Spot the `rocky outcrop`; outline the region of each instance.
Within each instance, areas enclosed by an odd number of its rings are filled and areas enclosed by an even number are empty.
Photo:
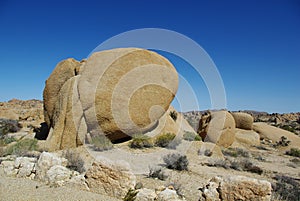
[[[234,112],[236,113],[231,113],[234,119],[236,124],[236,128],[238,128],[246,130],[252,130],[254,119],[250,114],[239,112]]]
[[[216,177],[212,178],[205,187],[201,189],[202,196],[199,200],[214,201],[227,201],[244,200],[271,201],[271,192],[272,190],[271,183],[265,180],[261,180],[240,176],[225,177],[227,178]]]
[[[142,49],[134,48],[122,48],[93,53],[86,61],[80,63],[73,59],[68,59],[59,63],[48,79],[44,91],[44,98],[45,120],[49,127],[53,127],[53,131],[47,139],[49,150],[55,150],[75,147],[81,145],[85,139],[85,136],[88,132],[92,137],[98,135],[105,135],[112,141],[119,141],[137,133],[145,133],[154,129],[157,125],[159,119],[164,115],[175,95],[178,87],[178,78],[176,70],[168,60],[154,52]]]
[[[288,149],[292,147],[296,147],[296,148],[300,147],[300,137],[291,132],[272,126],[262,122],[256,122],[255,124],[254,122],[253,128],[260,136],[262,138],[271,140],[274,143],[280,141],[282,136],[286,137],[290,142],[289,146],[283,147],[284,149]]]
[[[76,187],[85,190],[89,190],[87,185],[85,181],[84,174],[80,174],[78,171],[71,170],[66,167],[67,163],[66,159],[58,156],[58,155],[53,153],[43,152],[40,156],[38,160],[34,157],[19,157],[9,156],[0,158],[0,168],[2,168],[4,173],[9,176],[20,177],[25,178],[34,179],[45,182],[52,186],[63,186]]]
[[[234,142],[235,138],[235,121],[231,114],[227,111],[216,111],[208,113],[201,118],[199,126],[198,132],[204,141],[209,142],[211,142],[223,147],[228,147]]]
[[[38,126],[38,125],[44,121],[43,109],[43,105],[42,101],[36,100],[28,100],[24,101],[15,99],[13,99],[7,102],[0,102],[0,118],[8,119],[13,120],[18,120],[23,126],[24,127],[28,125]]]
[[[36,167],[36,178],[42,181],[47,181],[47,173],[50,168],[57,165],[64,166],[68,165],[67,164],[67,159],[59,157],[57,154],[53,153],[43,152],[40,156],[37,162]]]
[[[154,190],[145,188],[141,188],[143,189],[139,189],[137,194],[136,197],[135,201],[155,201],[157,198],[157,196]]]
[[[86,181],[91,191],[97,193],[104,194],[112,196],[119,198],[124,198],[127,193],[129,189],[134,189],[136,183],[136,179],[134,174],[130,171],[129,167],[128,167],[121,163],[117,164],[112,162],[105,159],[100,160],[93,162],[93,163],[90,169],[88,169],[85,175]]]

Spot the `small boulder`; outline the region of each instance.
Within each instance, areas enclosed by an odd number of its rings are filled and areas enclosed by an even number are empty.
[[[66,166],[67,164],[67,159],[59,157],[57,154],[53,153],[43,152],[37,162],[36,167],[36,178],[42,181],[47,181],[47,171],[52,167],[56,165]]]
[[[240,112],[234,112],[236,113],[231,113],[234,119],[236,124],[236,128],[238,128],[246,130],[252,130],[254,119],[251,115],[246,113]]]
[[[16,163],[13,161],[3,161],[2,160],[1,165],[5,174],[9,176],[16,176],[18,171],[17,168],[16,170],[14,164]]]
[[[17,158],[16,159],[14,165],[16,169],[18,169],[17,177],[30,177],[30,175],[35,173],[35,164],[37,160],[36,158],[23,157],[19,157]]]
[[[123,198],[127,193],[129,189],[134,189],[136,182],[136,178],[134,174],[128,169],[130,168],[123,165],[117,164],[112,162],[107,159],[103,158],[103,159],[93,162],[92,167],[88,169],[85,175],[86,181],[91,191],[96,193],[103,194],[119,198]]]
[[[157,201],[180,201],[182,200],[178,198],[180,197],[178,196],[176,191],[174,190],[172,190],[168,188],[166,188],[166,189],[162,191],[158,194]]]
[[[143,188],[137,191],[139,192],[137,193],[135,201],[155,201],[157,197],[157,196],[154,190],[145,188]]]
[[[70,180],[70,179],[72,175],[72,171],[65,167],[60,165],[57,165],[53,166],[47,171],[46,176],[47,180],[49,184],[55,184],[59,186],[62,186],[66,181]]]

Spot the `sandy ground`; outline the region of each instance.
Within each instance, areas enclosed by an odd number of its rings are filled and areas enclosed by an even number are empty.
[[[179,187],[186,200],[191,201],[198,201],[200,194],[199,188],[206,184],[213,176],[226,176],[241,175],[254,178],[266,180],[274,182],[273,178],[277,173],[299,179],[300,175],[300,164],[291,165],[293,157],[288,156],[277,150],[267,145],[263,145],[269,150],[261,150],[251,146],[247,150],[251,153],[251,157],[247,158],[264,170],[264,174],[260,175],[253,173],[229,169],[225,169],[221,167],[210,167],[206,164],[211,160],[217,160],[213,158],[204,156],[199,156],[196,151],[198,147],[192,142],[183,141],[181,145],[175,150],[162,148],[140,149],[129,149],[128,142],[116,145],[114,149],[108,151],[98,152],[88,149],[90,154],[99,159],[103,158],[107,158],[113,161],[117,161],[129,165],[137,178],[137,182],[142,182],[145,188],[155,189],[160,186],[168,186],[171,184]],[[40,182],[26,179],[6,177],[0,170],[0,200],[20,200],[22,201],[33,200],[98,200],[113,201],[118,199],[89,192],[67,187],[51,187]],[[169,153],[173,153],[178,152],[187,155],[189,162],[189,171],[178,171],[170,170],[164,167],[162,158]],[[152,178],[148,178],[149,166],[160,165],[168,175],[168,178],[164,181]],[[264,160],[256,160],[257,156]],[[241,158],[233,158],[232,159],[238,160]]]
[[[77,189],[65,187],[51,187],[40,182],[28,179],[22,178],[14,178],[5,176],[1,169],[0,174],[0,200],[3,201],[61,201],[65,200],[72,201],[118,201],[118,199],[113,198],[106,196]]]

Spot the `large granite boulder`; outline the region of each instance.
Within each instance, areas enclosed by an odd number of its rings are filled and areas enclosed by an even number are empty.
[[[234,119],[236,124],[236,128],[238,128],[246,130],[252,130],[254,119],[251,115],[246,113],[240,112],[234,112],[236,113],[231,113]]]
[[[67,81],[72,77],[78,74],[78,70],[81,65],[81,63],[72,58],[71,58],[64,60],[57,64],[57,65],[46,82],[43,94],[44,110],[44,117],[46,122],[49,127],[53,127],[53,115],[58,97],[58,95],[62,87],[65,83]]]
[[[46,82],[46,86],[44,90],[44,106],[45,120],[50,130],[50,132],[46,142],[48,150],[56,150],[75,147],[83,144],[87,133],[91,136],[104,135],[114,142],[127,139],[132,135],[139,133],[146,133],[156,128],[159,120],[165,113],[168,109],[176,93],[178,86],[178,76],[176,71],[172,64],[165,58],[154,52],[142,49],[134,48],[122,48],[118,49],[108,50],[92,54],[87,61],[79,62],[73,59],[68,59],[59,63],[51,75]],[[166,119],[170,122],[170,118]]]
[[[227,111],[213,111],[215,112],[210,112],[202,116],[200,120],[198,132],[202,138],[206,142],[211,142],[223,147],[228,147],[234,142],[235,138],[235,121],[231,114]]]
[[[168,108],[176,93],[178,86],[178,78],[176,70],[168,60],[154,52],[142,49],[134,48],[121,48],[94,53],[87,61],[81,74],[78,85],[79,94],[87,124],[89,132],[93,135],[97,135],[103,132],[110,140],[115,141],[137,133],[144,133],[154,128],[158,120],[165,112]]]

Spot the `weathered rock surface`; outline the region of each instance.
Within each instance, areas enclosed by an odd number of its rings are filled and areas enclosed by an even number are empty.
[[[116,164],[109,161],[105,159],[100,160],[93,162],[92,167],[88,169],[85,176],[87,184],[91,191],[97,193],[104,194],[112,196],[119,198],[123,198],[131,187],[133,190],[136,183],[136,178],[134,174],[130,172],[129,167],[120,164]]]
[[[265,180],[260,180],[246,177],[242,176],[232,176],[224,178],[219,177],[215,177],[209,181],[209,182],[202,190],[202,200],[221,201],[249,200],[266,201],[271,200],[271,192],[272,190],[271,183]]]
[[[156,201],[154,200],[158,197],[157,196],[154,190],[145,188],[141,188],[143,189],[139,189],[137,194],[136,197],[135,201]]]
[[[178,86],[178,76],[176,71],[172,64],[165,58],[154,52],[142,49],[134,48],[119,48],[95,53],[90,56],[87,61],[79,62],[73,59],[68,59],[59,63],[54,70],[46,82],[46,86],[44,90],[44,100],[45,120],[48,126],[53,128],[53,132],[48,136],[47,141],[48,147],[50,151],[75,147],[82,145],[88,132],[92,137],[98,135],[105,135],[112,141],[117,141],[126,139],[131,135],[139,133],[145,133],[152,130],[158,125],[158,121],[168,109],[176,93]]]
[[[253,128],[260,136],[262,138],[264,138],[272,140],[274,143],[281,140],[281,137],[284,136],[288,139],[287,140],[291,141],[289,146],[285,147],[282,148],[286,149],[290,149],[288,148],[293,147],[299,148],[300,146],[300,137],[291,132],[275,127],[261,122],[256,122],[258,123],[254,123]]]
[[[37,160],[36,158],[22,157],[17,157],[14,164],[15,169],[18,169],[17,176],[20,177],[30,177],[32,174],[32,178],[34,176],[35,172],[35,164]]]
[[[49,127],[53,127],[53,117],[56,104],[57,100],[59,96],[58,95],[62,87],[65,83],[65,82],[79,73],[78,67],[79,69],[81,65],[82,64],[74,59],[70,58],[69,58],[57,64],[57,65],[47,80],[43,94],[44,104],[44,112],[45,120]]]
[[[37,162],[36,167],[36,178],[42,181],[47,181],[47,171],[52,167],[56,165],[65,166],[67,165],[67,159],[62,158],[57,155],[58,154],[53,153],[43,152]]]
[[[236,129],[235,138],[238,143],[244,144],[252,146],[253,145],[259,145],[260,143],[260,135],[256,132],[252,130],[250,130]]]
[[[239,112],[233,112],[235,113],[231,113],[234,119],[236,124],[236,128],[238,128],[246,130],[252,130],[254,119],[250,114]]]
[[[157,201],[179,201],[182,199],[179,199],[179,197],[176,192],[175,190],[172,190],[168,188],[166,188],[166,189],[162,191],[158,194]]]
[[[203,115],[203,118],[201,118],[199,127],[198,132],[204,141],[209,142],[211,142],[223,147],[228,147],[234,142],[235,138],[235,121],[231,114],[227,111],[216,111],[212,112],[207,114],[208,115]]]
[[[43,105],[42,101],[36,100],[28,100],[24,101],[15,99],[13,99],[7,102],[0,102],[0,118],[15,120],[19,120],[23,127],[24,127],[30,124],[31,125],[37,126],[44,121],[43,109]]]
[[[46,177],[49,184],[56,184],[60,186],[61,186],[72,177],[72,171],[65,167],[60,165],[53,165],[46,173]]]
[[[94,53],[87,61],[81,74],[78,85],[80,100],[82,104],[88,127],[88,131],[93,135],[98,134],[100,129],[107,137],[113,141],[128,137],[128,135],[139,133],[143,133],[154,127],[157,120],[165,113],[174,97],[178,86],[178,78],[176,70],[168,60],[158,54],[151,51],[135,48],[121,48]]]

